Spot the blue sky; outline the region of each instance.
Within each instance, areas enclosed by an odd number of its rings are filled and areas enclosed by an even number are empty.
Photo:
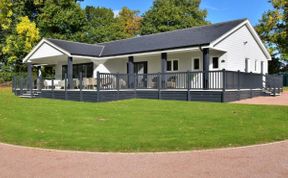
[[[261,17],[264,11],[266,11],[272,7],[268,2],[268,0],[202,0],[201,7],[208,10],[208,20],[213,23],[231,20],[242,18],[247,18],[251,21],[254,26]],[[126,6],[135,10],[139,10],[142,14],[146,11],[152,6],[153,0],[84,0],[84,2],[81,2],[81,6],[84,7],[87,5],[107,7],[112,9],[116,12],[120,10],[122,7]]]

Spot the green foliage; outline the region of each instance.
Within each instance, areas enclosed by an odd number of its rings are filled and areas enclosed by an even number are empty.
[[[84,28],[85,33],[83,33],[83,37],[82,41],[89,43],[93,43],[106,42],[108,41],[121,39],[130,37],[125,33],[123,26],[120,24],[118,19],[114,17],[114,13],[113,13],[112,9],[105,8],[103,7],[97,7],[87,6],[85,9],[85,14],[88,21],[89,22]]]
[[[81,34],[84,33],[83,28],[87,23],[87,19],[85,18],[85,14],[82,10],[79,4],[75,3],[75,0],[46,0],[43,8],[37,19],[37,22],[41,32],[42,36],[61,39],[72,40],[77,41],[81,41]]]
[[[190,27],[204,25],[209,23],[205,20],[207,16],[207,11],[200,9],[201,0],[155,0],[153,5],[151,9],[145,13],[143,19],[142,23],[141,34],[150,34],[160,32],[170,31],[172,30]]]
[[[263,14],[262,18],[259,22],[259,23],[256,27],[257,32],[270,50],[270,53],[275,56],[279,56],[283,60],[288,60],[288,1],[286,0],[270,0],[269,2],[272,4],[273,8],[272,10],[269,10]]]

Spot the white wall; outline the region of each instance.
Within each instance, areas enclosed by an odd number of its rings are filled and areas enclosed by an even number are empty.
[[[245,25],[224,40],[215,46],[217,48],[227,51],[227,53],[223,55],[222,59],[225,60],[225,67],[227,70],[231,70],[235,71],[239,70],[241,71],[245,71],[245,59],[249,57],[249,72],[254,72],[260,73],[261,71],[261,61],[264,61],[264,73],[268,73],[268,60],[252,35],[246,25]],[[255,71],[255,59],[257,62],[257,68]]]
[[[194,52],[174,53],[168,53],[168,60],[178,60],[178,71],[183,71],[181,72],[188,71],[188,70],[193,71],[193,65],[192,61],[195,57],[200,59],[200,68],[202,71],[202,53],[199,51],[192,51]],[[105,73],[126,73],[127,71],[127,66],[128,58],[119,58],[115,59],[110,59],[106,61],[103,61],[102,64],[97,64],[95,65],[94,74],[96,76],[97,71]],[[134,62],[142,62],[147,61],[148,69],[148,73],[156,73],[161,72],[161,54],[157,54],[157,55],[138,56],[134,57]]]

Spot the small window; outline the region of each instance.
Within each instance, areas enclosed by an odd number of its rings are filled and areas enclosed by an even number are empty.
[[[171,71],[172,69],[172,61],[167,61],[167,71]]]
[[[174,60],[173,63],[173,71],[178,71],[178,60]]]
[[[167,61],[167,71],[178,71],[178,60],[173,60],[171,61]]]
[[[215,69],[219,68],[219,58],[217,57],[213,57],[212,61],[213,65],[213,69]]]
[[[194,59],[194,70],[199,70],[200,68],[200,61],[197,57],[197,59]]]

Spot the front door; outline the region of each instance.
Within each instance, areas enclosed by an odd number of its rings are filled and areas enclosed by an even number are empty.
[[[147,86],[147,61],[143,62],[135,62],[134,65],[134,73],[137,74],[138,74],[136,78],[137,86],[138,87],[142,88],[146,88]]]

